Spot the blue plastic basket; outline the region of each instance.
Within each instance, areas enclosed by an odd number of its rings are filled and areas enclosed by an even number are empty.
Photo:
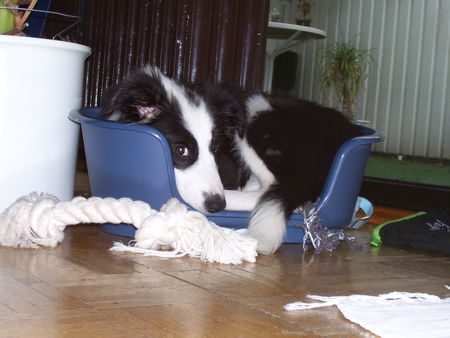
[[[158,209],[171,198],[175,197],[189,206],[181,197],[176,186],[170,147],[163,134],[157,130],[147,125],[131,124],[101,120],[101,108],[87,108],[71,112],[70,119],[81,124],[86,156],[91,192],[93,196],[121,198],[126,197],[147,202],[153,209]],[[351,222],[361,183],[372,144],[383,140],[380,136],[374,134],[374,130],[361,126],[364,135],[347,141],[340,148],[335,156],[331,169],[321,195],[318,207],[322,225],[328,228],[343,228]],[[247,227],[250,213],[238,211],[223,211],[211,214],[205,214],[209,220],[221,226],[237,229]],[[284,243],[299,243],[303,241],[304,231],[298,226],[304,222],[301,214],[295,213],[289,218]],[[102,229],[107,232],[118,235],[134,237],[135,229],[132,225],[117,225],[103,224]]]

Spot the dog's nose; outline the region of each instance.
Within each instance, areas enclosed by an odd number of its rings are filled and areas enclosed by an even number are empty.
[[[224,196],[218,194],[214,194],[212,195],[208,195],[206,199],[204,204],[206,211],[211,213],[220,211],[224,209],[226,205],[226,202]]]

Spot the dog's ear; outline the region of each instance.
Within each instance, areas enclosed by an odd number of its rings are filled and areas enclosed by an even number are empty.
[[[227,100],[229,115],[229,120],[228,124],[233,128],[240,138],[244,137],[247,127],[248,122],[245,102],[246,102],[246,93],[236,87],[234,87],[233,90],[229,91]]]
[[[121,83],[107,90],[102,100],[102,113],[104,117],[111,120],[133,122],[150,123],[157,119],[161,114],[163,108],[167,103],[166,94],[160,80],[160,74],[156,72],[150,72],[147,70],[143,70],[130,75]]]
[[[219,121],[218,125],[223,128],[222,132],[229,137],[235,138],[234,137],[236,133],[243,139],[247,125],[247,117],[245,101],[246,101],[246,93],[239,88],[238,86],[226,83],[214,83],[211,81],[196,85],[196,89],[203,94],[204,99],[211,110],[215,112],[216,119]]]
[[[140,118],[140,119],[149,121],[150,122],[154,120],[160,116],[161,111],[160,107],[156,106],[145,106],[137,105],[139,106],[135,106],[135,108]]]

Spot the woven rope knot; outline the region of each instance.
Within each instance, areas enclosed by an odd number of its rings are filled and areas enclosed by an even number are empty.
[[[209,221],[203,214],[195,211],[188,210],[186,206],[175,199],[170,200],[158,211],[152,209],[147,203],[126,198],[117,199],[92,197],[88,199],[77,197],[69,201],[60,202],[54,195],[32,193],[17,200],[0,215],[0,245],[5,246],[33,248],[40,246],[49,246],[53,247],[63,240],[65,226],[73,224],[86,223],[97,223],[132,224],[137,228],[135,246],[126,246],[122,244],[116,244],[111,250],[140,252],[149,255],[171,257],[186,255],[195,256],[207,261],[238,264],[244,261],[254,262],[257,255],[256,248],[256,240],[240,234],[233,230],[222,228]],[[160,249],[173,248],[169,253]]]
[[[35,248],[39,245],[45,245],[54,246],[58,241],[62,240],[63,234],[53,232],[49,235],[48,230],[49,219],[46,214],[58,203],[58,199],[54,196],[47,194],[42,194],[32,193],[18,199],[12,206],[7,209],[0,216],[0,244],[5,246],[20,247]]]

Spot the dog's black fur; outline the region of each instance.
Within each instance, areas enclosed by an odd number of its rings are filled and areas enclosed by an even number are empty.
[[[276,181],[265,194],[264,199],[276,199],[281,198],[284,202],[286,216],[290,215],[295,208],[309,201],[315,201],[321,192],[328,174],[331,164],[338,149],[345,141],[359,135],[359,128],[348,121],[344,115],[334,109],[326,108],[314,103],[289,97],[277,96],[264,96],[274,110],[261,113],[252,121],[248,124],[246,138],[275,177]]]

